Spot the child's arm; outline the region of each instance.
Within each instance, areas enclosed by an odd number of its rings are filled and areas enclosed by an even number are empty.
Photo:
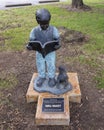
[[[35,33],[35,28],[33,28],[30,33],[29,40],[30,41],[35,41],[36,40]]]
[[[30,41],[35,41],[36,40],[35,33],[35,28],[33,28],[30,33],[29,40]],[[29,50],[33,50],[32,46],[31,46],[29,42],[26,46],[27,49]]]
[[[53,27],[53,40],[58,40],[60,37],[58,30],[56,27]]]
[[[61,47],[60,40],[60,36],[58,31],[56,27],[54,27],[53,30],[53,39],[59,41],[59,44],[57,45],[55,45],[55,49],[59,49]]]

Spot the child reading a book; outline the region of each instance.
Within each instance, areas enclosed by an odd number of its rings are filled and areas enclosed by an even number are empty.
[[[31,32],[30,35],[30,42],[27,46],[27,49],[32,50],[36,50],[36,64],[39,76],[38,74],[38,78],[39,77],[36,84],[37,84],[38,88],[39,86],[40,88],[46,79],[46,74],[47,74],[49,81],[48,79],[48,84],[50,87],[54,87],[56,83],[55,76],[55,63],[56,57],[55,50],[59,49],[60,47],[59,36],[60,38],[58,30],[57,31],[56,27],[49,25],[50,19],[51,19],[51,15],[49,11],[46,9],[40,9],[36,11],[36,20],[38,24],[38,26],[34,27]],[[45,50],[43,48],[39,49],[39,45],[38,47],[37,43],[41,43],[43,46],[48,42],[49,42],[48,45]],[[54,42],[52,41],[56,41],[56,43]],[[35,48],[34,46],[35,44]],[[31,43],[33,44],[30,44]],[[53,44],[54,43],[56,44]]]

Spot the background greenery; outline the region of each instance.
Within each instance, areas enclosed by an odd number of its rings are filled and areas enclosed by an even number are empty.
[[[68,0],[67,2],[51,5],[45,5],[31,6],[19,8],[14,8],[6,10],[0,10],[0,51],[20,51],[24,50],[26,43],[27,43],[29,38],[29,34],[32,28],[37,25],[35,18],[35,12],[38,8],[42,7],[46,8],[51,12],[52,16],[51,24],[57,27],[63,26],[74,30],[80,31],[85,34],[89,35],[90,39],[88,43],[81,46],[81,50],[82,48],[86,55],[81,55],[77,58],[74,60],[77,60],[83,64],[88,64],[92,67],[94,67],[97,71],[97,75],[94,77],[98,84],[99,88],[104,88],[104,0],[84,0],[84,3],[92,7],[92,11],[85,12],[81,11],[75,12],[70,12],[65,9],[61,8],[61,5],[70,5],[71,1]]]

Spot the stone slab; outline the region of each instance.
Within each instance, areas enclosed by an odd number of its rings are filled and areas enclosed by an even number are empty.
[[[69,82],[72,84],[73,88],[72,90],[64,94],[61,95],[63,96],[67,95],[69,99],[69,101],[76,102],[80,103],[81,101],[81,93],[79,84],[78,77],[77,73],[67,73],[69,78]],[[41,94],[41,96],[45,97],[46,96],[50,96],[54,95],[46,92],[42,93],[40,93],[38,92],[33,89],[34,84],[34,80],[37,76],[37,73],[34,73],[33,75],[30,83],[26,94],[26,98],[28,103],[31,102],[37,102],[38,100],[39,95]]]
[[[56,2],[60,2],[60,0],[39,0],[39,3],[47,3]]]
[[[7,7],[11,7],[24,6],[29,6],[33,4],[29,3],[19,3],[17,4],[8,4],[4,6]]]
[[[62,97],[62,95],[57,97],[55,94],[55,96],[53,95],[49,96],[51,95],[40,95],[38,101],[36,114],[35,119],[36,125],[66,125],[68,126],[70,121],[70,117],[69,106],[69,97],[64,95]],[[64,112],[43,112],[42,109],[43,99],[45,98],[64,98]]]

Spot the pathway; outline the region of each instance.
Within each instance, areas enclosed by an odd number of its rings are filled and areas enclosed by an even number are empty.
[[[19,5],[17,6],[21,5],[20,6],[24,4],[25,6],[25,4],[28,5],[34,5],[42,3],[48,3],[62,1],[67,1],[65,0],[17,0],[19,1],[15,0],[0,0],[0,9],[6,9],[6,6],[15,5]]]

